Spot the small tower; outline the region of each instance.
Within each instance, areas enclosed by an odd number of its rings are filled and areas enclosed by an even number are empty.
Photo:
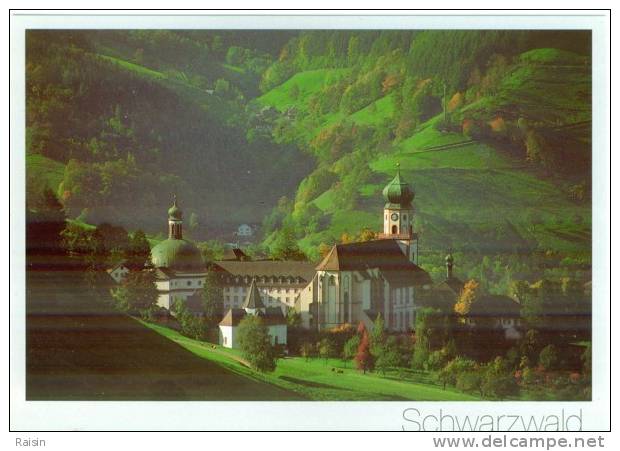
[[[445,256],[446,272],[446,277],[448,280],[453,278],[453,269],[454,259],[450,251],[446,257]]]
[[[399,164],[397,164],[397,173],[393,180],[385,186],[382,193],[386,201],[384,208],[383,226],[383,232],[379,237],[396,239],[405,253],[411,261],[417,264],[418,260],[417,237],[413,230],[414,213],[414,209],[412,204],[415,194],[408,184],[402,178],[400,173]]]
[[[244,302],[243,307],[247,314],[252,315],[256,315],[260,312],[261,313],[265,313],[265,307],[262,301],[261,295],[259,290],[256,284],[255,278],[253,278]]]
[[[175,194],[173,204],[168,211],[169,238],[170,239],[176,239],[180,240],[183,239],[182,228],[183,221],[182,219],[183,215],[181,210],[177,205],[177,198]]]

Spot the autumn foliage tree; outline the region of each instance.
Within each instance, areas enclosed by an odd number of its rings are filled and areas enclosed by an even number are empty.
[[[360,336],[360,341],[355,358],[357,369],[363,371],[364,374],[373,368],[373,359],[372,355],[370,351],[370,340],[368,332],[364,324],[361,321],[358,327],[358,333]]]
[[[454,307],[454,311],[459,315],[464,316],[470,312],[472,304],[476,301],[479,293],[479,284],[476,280],[472,279],[465,283],[464,287],[460,294]]]

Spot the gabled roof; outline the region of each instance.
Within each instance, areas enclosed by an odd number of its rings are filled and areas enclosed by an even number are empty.
[[[265,325],[286,325],[286,319],[280,307],[268,307],[264,312],[260,311],[258,315],[263,321]],[[246,317],[247,315],[246,311],[241,308],[233,308],[228,310],[224,318],[220,321],[219,325],[224,326],[230,326],[234,327],[238,326],[242,319]]]
[[[472,303],[468,316],[483,316],[504,317],[519,316],[520,312],[520,304],[510,297],[503,295],[484,295]]]
[[[461,291],[462,291],[465,283],[458,278],[453,276],[452,277],[448,278],[441,283],[442,284],[439,284],[444,286],[450,290],[456,295],[460,295]]]
[[[407,258],[397,241],[392,239],[371,240],[372,241],[333,245],[329,253],[315,269],[320,270],[343,271],[359,271],[374,268],[378,268],[387,280],[393,285],[407,284],[422,285],[431,283],[430,275]]]
[[[106,270],[107,272],[111,274],[113,271],[120,267],[127,267],[127,263],[125,260],[121,260],[123,261],[120,261],[111,267]]]
[[[216,261],[213,266],[214,270],[236,276],[253,278],[257,278],[260,285],[260,277],[291,277],[295,278],[300,277],[304,286],[313,278],[315,272],[313,263],[302,261],[279,261],[267,260],[245,261],[232,260],[230,261]]]
[[[224,326],[237,326],[241,320],[245,317],[246,313],[244,309],[238,308],[230,308],[224,317],[220,322],[219,325]]]
[[[264,313],[260,311],[259,316],[262,318],[266,325],[281,325],[286,324],[286,318],[283,313],[281,307],[267,307]]]
[[[260,292],[257,287],[255,279],[252,279],[252,281],[245,299],[243,306],[244,309],[254,309],[265,308],[264,304],[263,304]]]
[[[237,248],[227,248],[224,252],[224,253],[221,260],[224,261],[244,261],[249,259],[249,258],[241,249]]]

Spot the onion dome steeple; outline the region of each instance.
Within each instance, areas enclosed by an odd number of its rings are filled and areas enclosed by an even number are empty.
[[[177,199],[175,194],[173,204],[168,211],[168,227],[169,233],[168,238],[155,246],[151,251],[151,258],[152,266],[156,268],[165,268],[177,271],[187,271],[200,272],[204,271],[204,265],[200,251],[194,244],[184,239],[182,228],[183,223],[182,216],[182,212],[177,204]]]
[[[183,214],[180,208],[178,207],[177,202],[177,197],[178,196],[174,195],[173,205],[169,208],[168,213],[168,218],[171,220],[175,220],[179,221],[182,220]]]
[[[385,208],[394,208],[394,207],[403,209],[412,208],[411,203],[415,196],[414,190],[410,188],[409,184],[402,179],[400,172],[399,164],[397,164],[397,173],[393,180],[385,186],[382,193],[386,201],[386,205]]]
[[[451,279],[452,278],[453,270],[454,259],[452,255],[451,251],[450,251],[445,258],[447,279]]]
[[[173,239],[182,240],[182,227],[183,221],[182,219],[183,215],[181,210],[177,204],[177,198],[175,194],[173,204],[168,211],[169,237],[169,239]]]

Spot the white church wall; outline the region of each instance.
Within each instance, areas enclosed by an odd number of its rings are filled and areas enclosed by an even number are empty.
[[[239,346],[236,342],[236,327],[229,326],[225,326],[219,325],[219,343],[223,346],[229,348],[236,348]]]
[[[310,329],[315,323],[316,319],[312,317],[310,310],[310,305],[316,302],[316,291],[315,286],[316,276],[305,288],[301,290],[296,301],[295,306],[296,310],[300,313],[303,328]]]
[[[170,295],[169,293],[159,293],[157,301],[157,305],[163,308],[170,310],[171,306]]]

